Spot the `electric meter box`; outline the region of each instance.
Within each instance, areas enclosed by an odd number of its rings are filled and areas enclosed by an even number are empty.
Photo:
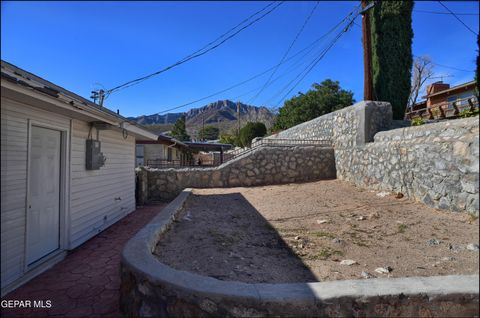
[[[104,165],[106,159],[101,151],[101,145],[100,141],[88,139],[87,141],[86,139],[86,169],[89,170],[96,170],[100,169],[100,167]]]

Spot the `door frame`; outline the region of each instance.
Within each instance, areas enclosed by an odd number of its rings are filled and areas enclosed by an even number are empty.
[[[68,247],[68,225],[69,199],[68,200],[69,193],[68,189],[69,183],[69,143],[71,122],[67,127],[59,126],[34,120],[28,119],[27,144],[27,165],[25,211],[25,217],[24,272],[30,271],[49,260],[57,256]],[[29,240],[28,225],[29,220],[28,213],[30,202],[30,188],[31,156],[32,126],[54,130],[60,132],[60,162],[59,213],[59,248],[30,264],[27,263],[27,248]]]

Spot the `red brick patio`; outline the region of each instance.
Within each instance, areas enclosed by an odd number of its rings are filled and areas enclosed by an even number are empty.
[[[65,259],[53,267],[7,295],[3,299],[28,300],[51,300],[52,307],[48,309],[29,308],[15,309],[2,309],[1,317],[120,317],[119,307],[120,269],[121,252],[124,245],[133,235],[153,218],[165,205],[154,205],[140,208],[101,233],[69,253]]]

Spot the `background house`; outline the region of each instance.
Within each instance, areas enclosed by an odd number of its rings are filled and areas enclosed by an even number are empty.
[[[452,87],[448,84],[440,81],[427,86],[426,92],[426,96],[422,96],[425,100],[415,104],[409,112],[407,112],[406,116],[409,120],[415,117],[421,117],[425,119],[455,118],[462,110],[469,109],[478,108],[478,96],[476,96],[475,90],[476,82],[472,81]]]
[[[148,166],[154,168],[180,167],[193,166],[215,166],[223,163],[227,155],[223,152],[232,148],[233,145],[210,142],[181,142],[171,137],[161,134],[156,141],[137,140],[136,145],[136,166]]]
[[[73,249],[131,212],[135,210],[135,140],[156,140],[157,136],[129,122],[122,116],[2,60],[1,65],[1,270],[1,291],[3,295],[50,267],[64,257],[67,251]]]
[[[186,165],[189,160],[191,161],[191,157],[189,157],[188,146],[184,143],[166,135],[160,134],[156,141],[137,140],[136,145],[136,166],[152,166],[156,167],[169,166],[181,166]]]

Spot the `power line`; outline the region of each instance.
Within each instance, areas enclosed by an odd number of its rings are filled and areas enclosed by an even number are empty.
[[[304,64],[305,61],[301,60],[305,57],[311,53],[315,47],[312,47],[307,53],[302,55],[297,62],[293,63],[290,66],[286,71],[272,80],[267,84],[267,87],[271,85],[278,80],[283,77],[291,73],[292,71],[297,70],[297,68],[300,64]],[[264,86],[263,85],[259,86],[258,86],[253,89],[236,96],[233,100],[237,100],[241,97],[249,94],[256,91]],[[247,105],[249,102],[248,100]]]
[[[463,25],[471,32],[477,36],[479,35],[474,31],[466,24],[453,12],[446,6],[440,1],[436,1],[441,5],[448,11]]]
[[[473,70],[466,70],[453,67],[440,64],[433,62],[431,62],[432,64],[442,67],[451,69],[459,71],[468,72],[476,72]]]
[[[265,17],[276,9],[285,2],[281,1],[273,7],[259,17],[250,22],[224,39],[225,35],[229,33],[240,25],[252,18],[253,16],[257,15],[268,7],[272,5],[272,3],[267,6],[261,10],[255,13],[245,20],[210,43],[216,43],[219,39],[224,38],[223,40],[207,49],[204,49],[210,45],[208,44],[201,49],[178,61],[171,65],[151,74],[132,80],[108,90],[106,93],[107,96],[111,94],[112,92],[132,86],[144,81],[152,77],[171,69],[186,62],[195,58],[203,55],[209,52],[218,47],[244,30]]]
[[[280,99],[276,106],[278,107],[282,100],[284,100],[300,83],[313,69],[334,45],[342,35],[348,31],[353,23],[354,19],[360,14],[358,13],[353,19],[352,18],[342,31],[337,34],[328,47],[326,47],[316,59],[305,69],[296,76],[292,81],[288,83],[285,89],[296,79],[300,77],[293,87]]]
[[[318,0],[315,5],[307,16],[303,24],[297,33],[295,37],[282,57],[279,63],[277,66],[270,75],[266,82],[265,83],[262,87],[247,103],[253,102],[264,90],[266,88],[270,81],[277,71],[280,65],[288,55],[288,54],[299,37],[315,11],[319,4]]]
[[[473,70],[467,70],[458,68],[451,66],[441,64],[431,61],[430,62],[430,63],[441,67],[450,69],[458,71],[467,72],[476,72]],[[412,56],[419,58],[420,58],[420,56],[414,55]]]
[[[223,38],[228,34],[237,28],[241,25],[249,21],[250,19],[259,14],[267,9],[275,3],[275,1],[274,1],[269,4],[260,10],[251,15],[226,32],[221,35],[214,40],[208,43],[200,49],[183,58],[186,59],[205,49],[209,46],[213,44]]]
[[[312,60],[307,66],[282,88],[274,95],[267,100],[266,104],[270,103],[272,101],[278,96],[282,94],[292,83],[300,77],[301,77],[304,72],[306,72],[309,67],[314,64],[318,57]],[[355,10],[354,8],[341,22],[342,23],[347,20],[350,16],[352,16]],[[323,48],[318,54],[323,57],[324,53],[329,49],[327,48]],[[358,12],[354,19],[352,19],[350,23],[353,22],[358,15]],[[278,108],[278,105],[281,101],[281,99],[276,105]],[[331,33],[335,30],[333,29],[328,33]],[[298,83],[294,85],[294,87],[298,85]],[[358,10],[359,7],[355,8]]]
[[[467,70],[458,68],[451,66],[441,64],[431,61],[432,64],[442,67],[458,71],[467,72],[476,72],[473,70]],[[353,22],[353,24],[360,28],[361,28],[361,26],[355,22]],[[420,56],[414,55],[412,56],[417,57],[419,57]],[[448,14],[450,13],[446,13],[444,14]]]
[[[216,92],[209,95],[187,103],[182,104],[163,111],[156,113],[159,114],[168,113],[168,112],[182,108],[193,104],[207,99],[225,92],[240,86],[255,79],[260,77],[266,74],[275,68],[279,64],[277,64],[247,79],[240,82],[229,87]],[[332,32],[340,26],[348,17],[352,15],[353,11],[344,18],[338,23],[324,34],[315,40],[304,48],[294,54],[290,57],[285,59],[282,64],[283,64],[291,60],[303,52],[314,46]],[[306,54],[304,56],[308,55],[311,50]]]
[[[447,12],[432,11],[424,10],[416,10],[415,8],[414,12],[424,13],[431,14],[448,15],[453,15],[451,14],[453,13]],[[457,15],[472,16],[477,16],[480,14],[476,13],[461,13],[455,12],[453,14],[459,16]]]

